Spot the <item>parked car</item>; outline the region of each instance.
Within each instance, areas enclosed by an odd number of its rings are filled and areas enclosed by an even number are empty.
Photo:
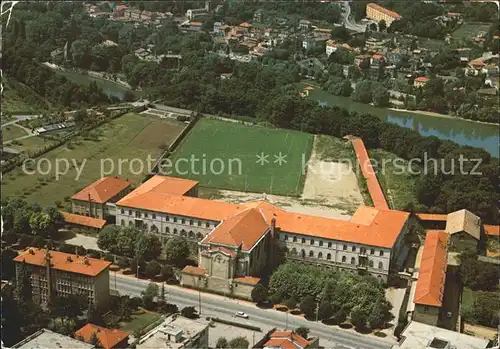
[[[243,318],[247,319],[249,318],[248,314],[247,314],[243,312],[239,311],[234,314],[236,315],[234,316]]]

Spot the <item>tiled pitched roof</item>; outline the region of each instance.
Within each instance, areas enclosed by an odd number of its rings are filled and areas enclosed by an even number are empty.
[[[260,281],[260,278],[256,277],[246,276],[242,277],[238,277],[234,278],[234,281],[245,284],[253,285],[257,285]]]
[[[187,266],[181,271],[184,273],[192,275],[203,276],[207,274],[207,270],[201,267],[191,266]]]
[[[75,336],[82,336],[85,342],[90,342],[93,335],[95,333],[100,343],[104,349],[112,349],[119,344],[125,340],[129,337],[129,333],[116,329],[109,329],[89,323],[75,332]]]
[[[445,231],[450,235],[464,231],[465,232],[473,237],[478,240],[480,239],[481,229],[481,219],[469,211],[464,209],[454,212],[448,214],[447,218]]]
[[[492,236],[500,236],[500,226],[496,225],[484,225],[484,230],[487,235]]]
[[[188,192],[199,183],[196,181],[173,177],[163,176],[159,175],[155,175],[141,185],[130,193],[122,199],[130,199],[134,197],[148,192],[152,192],[160,194],[185,195]]]
[[[294,332],[290,331],[275,331],[270,335],[271,339],[264,344],[265,347],[270,347],[288,349],[297,349],[306,348],[309,344],[309,342],[301,336]]]
[[[420,82],[425,82],[429,80],[429,78],[424,76],[420,77],[415,78],[415,81]]]
[[[66,223],[75,224],[83,226],[100,229],[107,223],[106,220],[91,217],[75,214],[62,211],[60,211],[61,215],[62,215],[64,220]]]
[[[268,231],[270,227],[260,211],[254,208],[247,208],[224,221],[212,232],[205,237],[202,241],[202,243],[213,244],[218,244],[232,246],[241,246],[241,250],[250,250],[263,235]]]
[[[416,213],[415,215],[419,220],[424,221],[446,221],[447,217],[447,215],[445,214],[434,214],[420,213]]]
[[[448,234],[443,231],[432,231],[428,230],[426,235],[415,293],[414,299],[414,303],[431,306],[441,307],[443,296],[446,276],[447,260],[447,250]]]
[[[397,12],[389,10],[377,4],[373,3],[369,3],[367,6],[379,11],[395,19],[400,19],[401,17]]]
[[[50,256],[51,268],[63,271],[92,276],[96,276],[110,266],[111,262],[93,258],[86,257],[55,251],[49,251]],[[17,262],[40,266],[46,266],[46,250],[37,248],[28,248],[13,260]]]
[[[120,192],[125,189],[132,185],[132,183],[128,181],[113,177],[104,177],[91,184],[72,196],[72,199],[77,200],[86,201],[90,200],[95,203],[105,203]]]
[[[389,209],[388,205],[373,168],[371,164],[370,159],[364,144],[363,139],[355,138],[351,140],[362,171],[363,175],[366,180],[368,189],[373,202],[376,208],[385,209]]]
[[[207,251],[210,253],[216,252],[220,252],[227,255],[232,257],[236,257],[237,254],[235,252],[224,247],[216,247],[218,248],[214,248]]]

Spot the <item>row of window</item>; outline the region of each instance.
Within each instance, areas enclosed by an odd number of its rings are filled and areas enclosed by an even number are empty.
[[[360,249],[360,253],[366,253],[366,248],[361,247]],[[283,239],[284,241],[288,241],[289,240],[289,236],[285,234]],[[324,242],[320,240],[318,244],[321,248],[324,246]],[[315,245],[315,241],[314,239],[310,239],[310,245]],[[348,250],[348,247],[345,243],[343,246],[343,250],[346,251]],[[301,243],[303,244],[307,243],[305,238],[301,238]],[[351,248],[352,252],[356,252],[356,246],[351,246]],[[375,254],[375,249],[372,248],[370,251],[370,254],[373,255]],[[383,256],[384,255],[384,251],[380,250],[379,252],[379,256]],[[298,239],[295,235],[293,238],[293,242],[298,242]],[[332,242],[328,242],[328,248],[332,248]]]
[[[374,263],[371,259],[368,263],[369,268],[374,268]],[[314,251],[309,251],[309,257],[311,258],[315,258]],[[319,259],[323,259],[323,253],[319,252],[316,258]],[[356,260],[353,256],[350,261],[350,265],[351,263],[352,265],[356,264]],[[303,250],[301,250],[301,257],[304,258],[306,257],[306,252]],[[326,256],[326,260],[331,260],[332,256],[329,252]],[[342,263],[347,263],[347,258],[346,256],[342,256]],[[379,261],[378,266],[379,269],[383,269],[383,263]],[[291,253],[296,255],[298,253],[297,252],[294,247],[294,249],[292,249]]]
[[[137,211],[135,213],[135,217],[137,218],[141,218],[141,212]],[[197,219],[196,224],[196,225],[200,227],[202,226],[202,221]],[[188,221],[184,218],[180,218],[181,224],[187,224],[186,221]],[[193,219],[189,219],[189,225],[195,225],[195,221]],[[144,218],[149,218],[149,213],[145,212],[142,214]],[[178,218],[176,217],[172,217],[172,221],[176,223],[178,222]],[[168,223],[169,222],[171,217],[165,215],[165,219]],[[132,216],[133,215],[133,211],[132,210],[128,210],[128,215]],[[156,213],[151,213],[152,219],[156,219]],[[206,228],[210,228],[210,224],[211,223],[207,222],[205,224]],[[121,212],[121,214],[125,215],[125,211],[122,207]]]
[[[186,237],[190,237],[188,238],[193,239],[197,238],[199,240],[203,239],[204,235],[201,232],[195,233],[192,231],[187,232],[186,230],[182,229],[180,231],[180,235]],[[148,230],[153,233],[161,233],[156,225],[152,224],[150,228],[149,227],[147,223],[143,223],[140,228],[144,230]],[[165,227],[165,233],[170,235],[171,231],[170,227]],[[172,231],[173,234],[176,235],[178,234],[178,229],[174,228]],[[122,226],[126,226],[125,220],[122,219],[120,223]],[[133,225],[133,221],[129,221],[129,226]]]

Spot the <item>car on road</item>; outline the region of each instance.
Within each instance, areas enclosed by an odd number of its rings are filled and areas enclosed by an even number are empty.
[[[234,314],[236,315],[234,316],[243,318],[247,319],[249,318],[248,314],[247,314],[243,312],[239,311]]]

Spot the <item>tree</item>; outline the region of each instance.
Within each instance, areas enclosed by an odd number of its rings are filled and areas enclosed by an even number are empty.
[[[379,328],[383,328],[387,319],[389,313],[392,307],[390,303],[385,300],[378,299],[376,302],[372,309],[372,310],[367,320],[370,328],[374,329]]]
[[[32,228],[32,233],[35,235],[43,236],[47,236],[50,232],[49,233],[48,228],[52,226],[52,223],[51,218],[47,213],[41,212],[33,212],[30,217],[29,222],[31,230]]]
[[[305,339],[307,339],[310,331],[310,329],[306,327],[301,326],[301,327],[296,328],[294,332],[296,333]]]
[[[147,309],[152,309],[154,304],[154,300],[158,295],[159,288],[157,284],[153,283],[149,283],[149,284],[146,289],[147,290],[142,291],[142,298],[144,306]]]
[[[181,315],[187,318],[194,319],[198,317],[196,309],[192,306],[186,306],[188,307],[184,307],[181,311]]]
[[[385,31],[387,29],[387,25],[385,21],[385,20],[382,19],[378,24],[379,30],[380,31]]]
[[[390,94],[387,88],[386,88],[382,86],[378,86],[377,88],[373,89],[373,102],[375,106],[388,106],[390,101]]]
[[[259,304],[267,300],[269,295],[268,293],[268,289],[264,286],[261,284],[257,284],[253,289],[251,293],[251,297],[254,302],[258,304]]]
[[[142,255],[145,259],[149,260],[157,258],[161,253],[161,244],[157,236],[153,235],[142,235],[138,240],[136,244],[135,250],[137,255]]]
[[[344,42],[348,40],[350,36],[349,30],[344,26],[346,25],[343,25],[339,27],[335,26],[332,30],[331,33],[331,37],[334,39],[336,39]]]
[[[169,239],[165,247],[165,251],[168,262],[178,266],[182,266],[190,255],[190,252],[188,244],[185,238],[175,236]]]
[[[321,320],[326,320],[330,318],[333,314],[334,313],[334,309],[330,301],[322,301],[319,305],[318,314],[318,318]]]
[[[366,327],[366,323],[368,315],[365,309],[363,309],[360,305],[356,305],[352,310],[350,316],[351,322],[356,328],[363,329]]]
[[[13,260],[18,255],[17,252],[11,249],[4,249],[2,250],[1,251],[1,264],[2,278],[6,280],[10,280],[14,278],[15,276],[15,264]]]
[[[160,274],[163,281],[168,281],[172,279],[175,276],[173,268],[169,265],[163,265],[161,268]]]
[[[161,266],[157,261],[153,260],[146,265],[145,273],[148,277],[152,279],[156,277],[160,272],[161,270]]]
[[[312,318],[314,315],[315,311],[316,303],[313,297],[311,296],[307,296],[302,299],[302,300],[300,304],[300,309],[303,314],[304,312],[305,317],[308,318]]]
[[[341,308],[333,314],[332,320],[336,323],[340,323],[344,322],[347,318],[347,312],[343,309]]]
[[[296,308],[297,304],[297,301],[295,297],[293,295],[292,297],[285,301],[285,303],[284,303],[287,308],[291,310]]]
[[[137,274],[138,273],[145,272],[146,264],[146,263],[143,257],[141,256],[140,256],[133,259],[132,260],[130,264],[130,268],[132,272]]]
[[[226,338],[224,337],[219,337],[216,343],[215,349],[225,349],[229,348],[229,344]]]
[[[228,342],[229,348],[234,349],[247,349],[249,345],[249,344],[248,340],[244,337],[237,337]]]
[[[99,248],[106,251],[115,252],[117,243],[117,236],[120,229],[114,225],[106,225],[99,233],[97,244]]]
[[[363,81],[358,82],[355,88],[355,90],[353,94],[353,99],[360,102],[364,103],[368,103],[372,102],[372,85],[370,81],[366,80],[361,80]]]

